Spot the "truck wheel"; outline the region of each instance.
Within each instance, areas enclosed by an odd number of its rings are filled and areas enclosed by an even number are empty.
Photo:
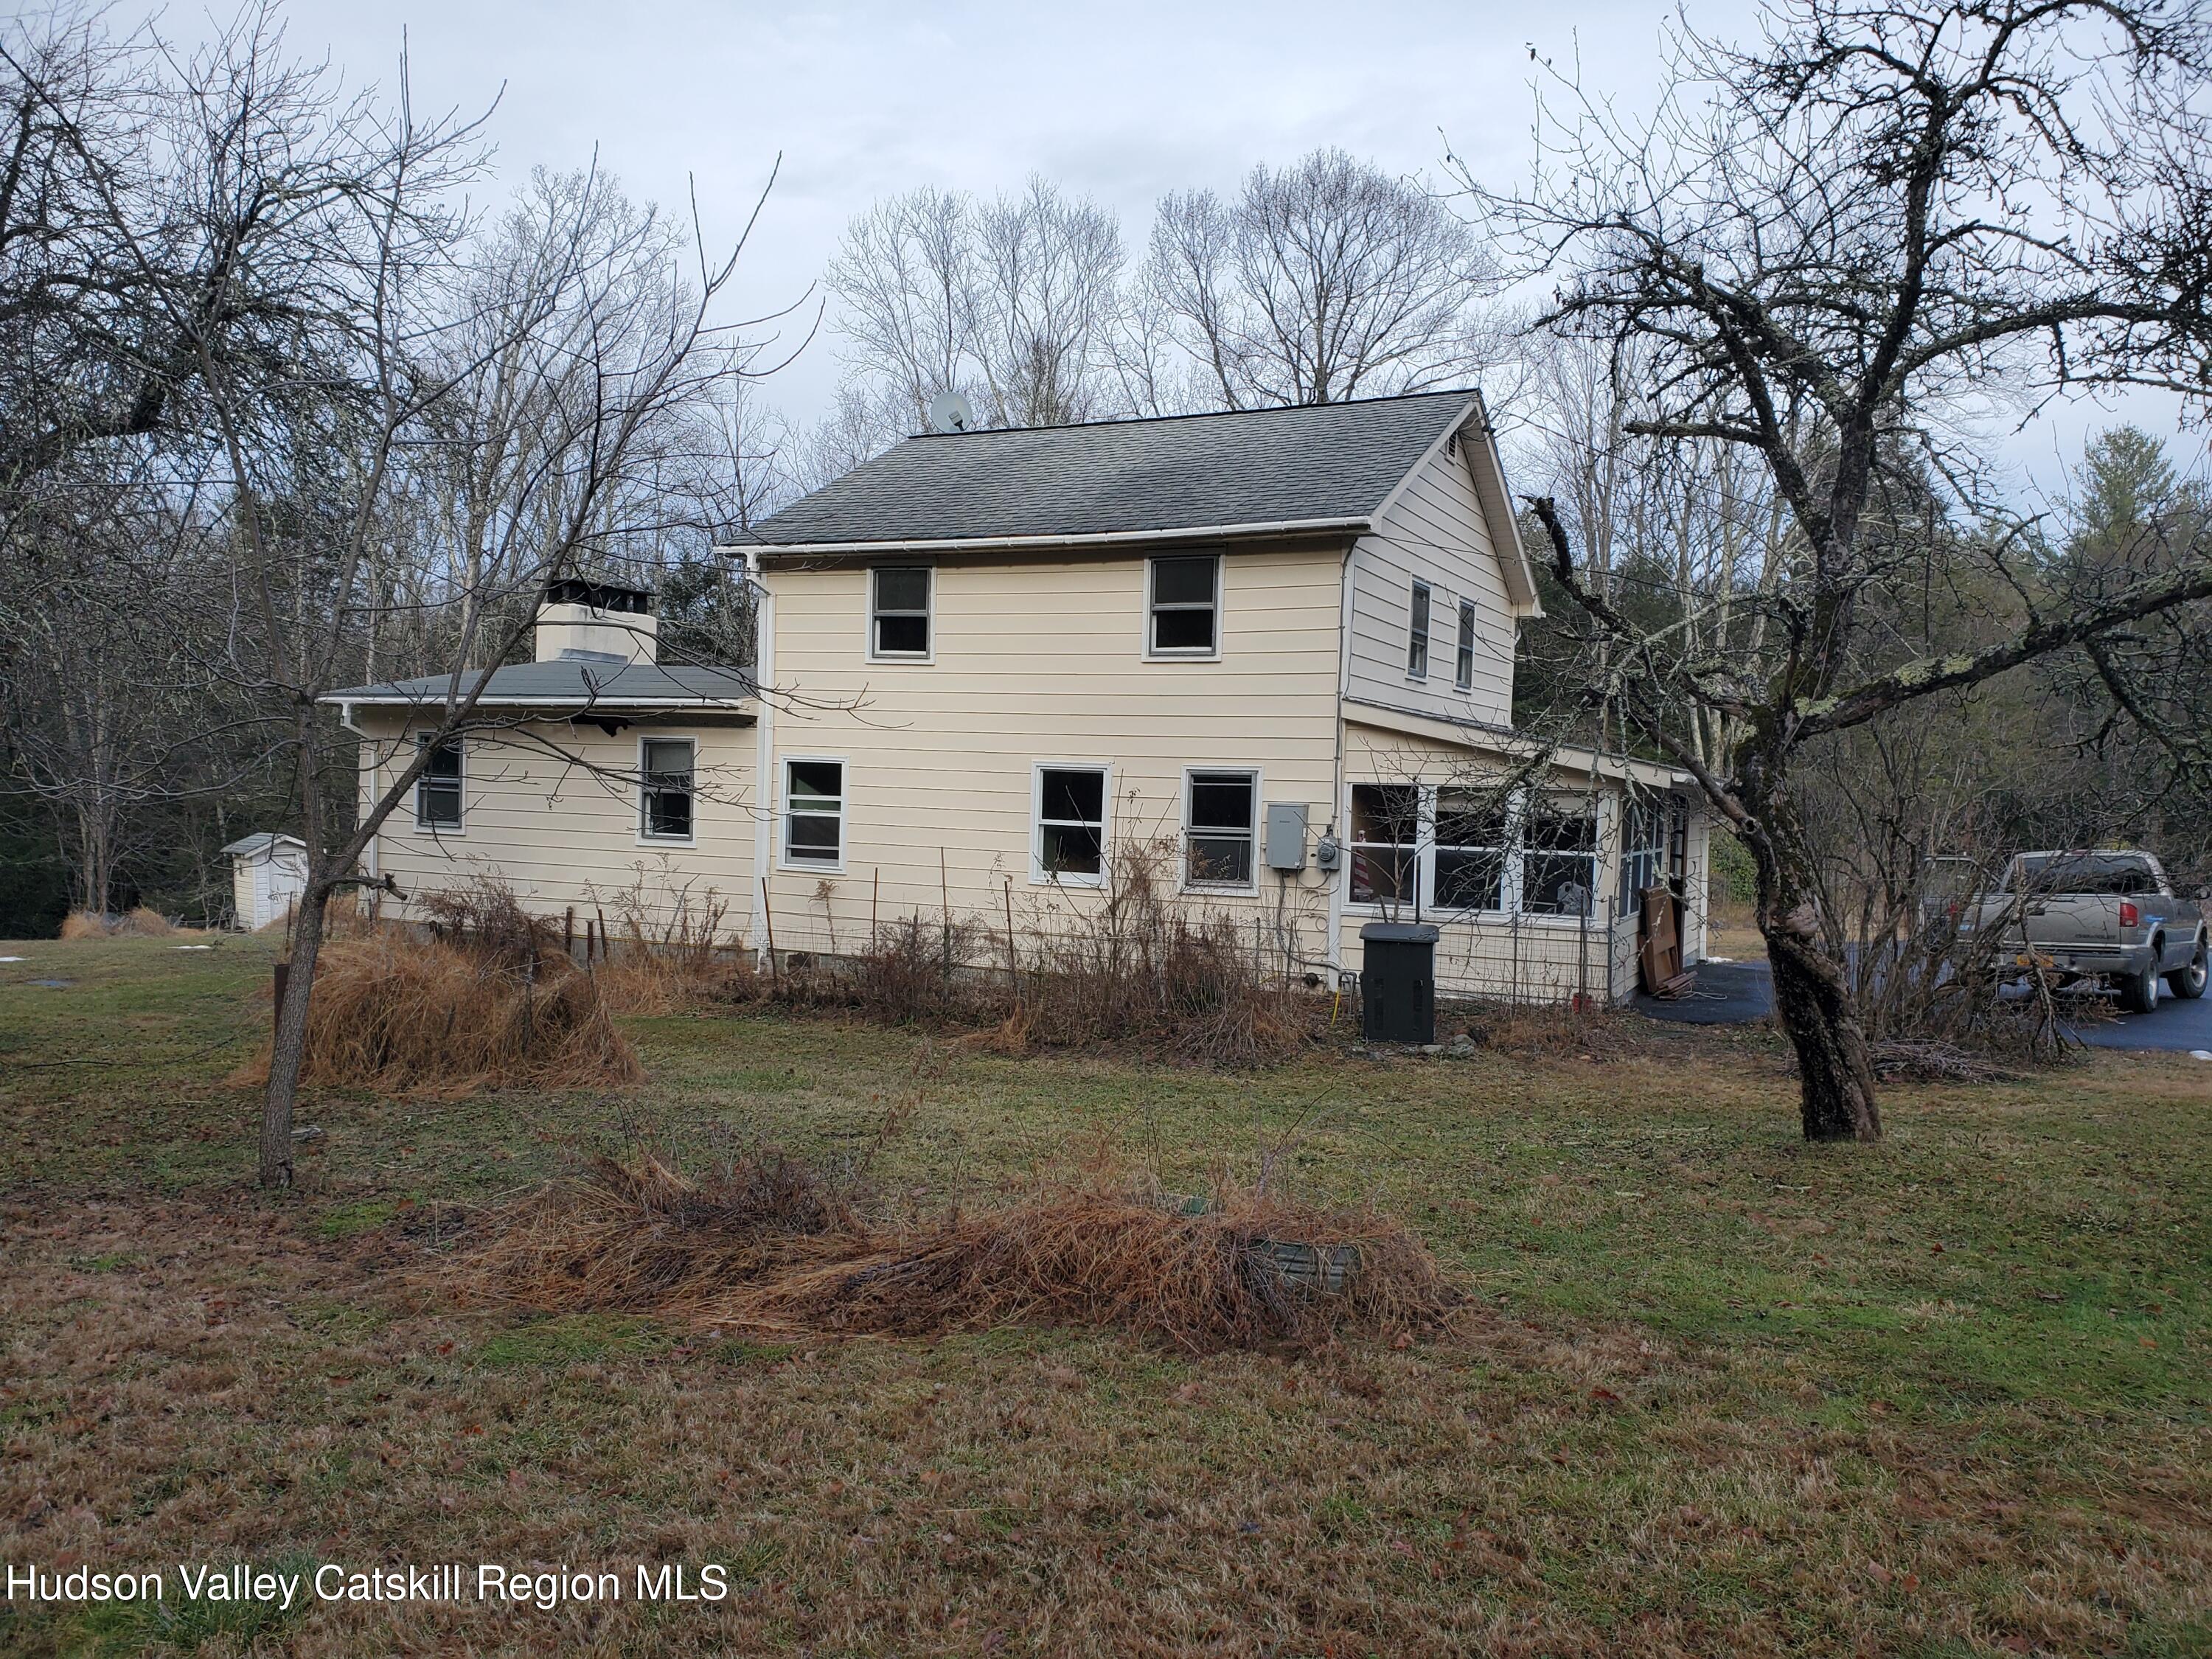
[[[2172,995],[2184,1000],[2196,1000],[2203,996],[2208,982],[2208,947],[2206,936],[2201,933],[2197,939],[2191,961],[2182,968],[2173,970],[2166,976],[2166,986]]]
[[[2141,972],[2117,976],[2118,1002],[2122,1012],[2133,1014],[2148,1013],[2155,1008],[2162,985],[2157,964],[2158,954],[2154,951],[2151,961]]]

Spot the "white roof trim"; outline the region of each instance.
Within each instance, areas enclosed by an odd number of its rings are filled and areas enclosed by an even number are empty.
[[[1187,542],[1248,538],[1281,534],[1334,532],[1360,535],[1372,528],[1374,514],[1347,517],[1078,534],[976,537],[835,543],[744,544],[717,547],[718,553],[743,553],[761,558],[909,554],[951,550],[1017,551],[1073,550],[1170,541]]]
[[[474,708],[538,708],[573,710],[644,708],[740,708],[757,700],[750,696],[732,698],[701,696],[657,698],[624,696],[585,697],[526,697],[485,696],[477,697]],[[463,699],[438,696],[322,696],[318,702],[349,706],[441,709],[456,706]]]

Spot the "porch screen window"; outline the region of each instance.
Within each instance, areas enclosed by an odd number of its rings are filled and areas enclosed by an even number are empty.
[[[647,738],[641,744],[641,834],[645,838],[690,841],[693,835],[695,746],[691,739]]]
[[[1522,909],[1529,914],[1583,916],[1591,915],[1595,877],[1596,823],[1588,810],[1552,805],[1534,803],[1527,823],[1522,872]]]
[[[1246,888],[1252,884],[1255,866],[1255,775],[1249,772],[1197,771],[1188,775],[1186,838],[1187,879],[1195,886]]]
[[[1455,688],[1464,692],[1471,689],[1474,672],[1476,616],[1476,608],[1473,601],[1462,600],[1459,605]]]
[[[1431,591],[1428,584],[1417,581],[1413,584],[1407,674],[1410,679],[1421,680],[1425,678],[1428,670],[1430,642]]]
[[[1625,916],[1639,911],[1644,892],[1664,878],[1667,851],[1667,813],[1663,804],[1657,800],[1638,800],[1629,803],[1626,811],[1621,882],[1617,901],[1617,913]]]
[[[787,760],[786,765],[785,860],[790,864],[833,866],[842,863],[844,814],[843,765],[835,761]]]
[[[1047,767],[1039,769],[1036,853],[1037,871],[1042,877],[1076,884],[1096,885],[1103,879],[1106,774],[1103,769]]]
[[[462,827],[464,769],[462,749],[459,739],[451,739],[431,747],[428,737],[417,738],[418,744],[429,749],[427,763],[416,785],[415,815],[418,828],[459,830]]]
[[[1153,655],[1210,656],[1218,650],[1220,561],[1218,556],[1158,557],[1150,561],[1151,581],[1149,632],[1150,650]]]
[[[872,570],[872,650],[878,658],[924,658],[931,651],[931,569],[927,567],[877,567]]]
[[[1440,910],[1504,910],[1506,860],[1510,843],[1510,824],[1504,801],[1478,790],[1443,787],[1437,792],[1434,857],[1434,906]]]
[[[1411,902],[1418,873],[1416,860],[1420,811],[1420,789],[1415,785],[1356,785],[1352,788],[1350,882],[1351,899],[1363,904]]]

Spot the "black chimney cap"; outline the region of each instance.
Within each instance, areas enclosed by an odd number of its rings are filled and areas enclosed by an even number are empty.
[[[550,580],[544,590],[544,603],[582,605],[603,611],[642,615],[650,614],[655,591],[648,585],[635,578],[578,574]]]

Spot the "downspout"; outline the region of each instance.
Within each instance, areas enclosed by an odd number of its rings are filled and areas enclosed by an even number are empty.
[[[756,594],[755,697],[757,712],[756,728],[756,817],[752,879],[748,887],[749,933],[758,967],[770,966],[766,955],[764,907],[772,846],[774,706],[770,691],[775,669],[775,599],[765,585],[757,550],[747,549],[744,553],[746,580]]]
[[[372,834],[364,845],[362,872],[374,883],[381,877],[380,853],[380,834]],[[356,767],[357,811],[374,796],[377,776],[380,774],[380,763],[374,763],[364,780],[357,759]],[[339,703],[339,718],[342,727],[357,736],[367,744],[376,741],[355,719],[355,704],[349,700]],[[372,895],[372,915],[376,899]]]
[[[1347,544],[1343,556],[1340,586],[1339,681],[1337,701],[1332,713],[1334,739],[1332,790],[1327,832],[1335,839],[1339,849],[1337,870],[1327,872],[1329,886],[1327,957],[1334,991],[1341,989],[1343,978],[1342,936],[1344,905],[1350,867],[1350,857],[1343,816],[1346,803],[1345,700],[1348,696],[1355,539]]]

